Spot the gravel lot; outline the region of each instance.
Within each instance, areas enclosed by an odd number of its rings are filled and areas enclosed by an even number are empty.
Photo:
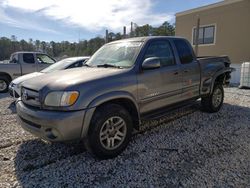
[[[240,90],[236,88],[226,88],[225,93],[225,103],[220,113],[212,114],[201,112],[198,104],[172,113],[165,118],[150,122],[145,122],[145,127],[149,128],[134,136],[130,145],[121,156],[111,160],[100,161],[95,159],[78,144],[49,144],[41,141],[23,130],[17,122],[14,102],[5,94],[0,94],[0,187],[75,187],[79,186],[112,187],[223,187],[250,187],[250,90]]]

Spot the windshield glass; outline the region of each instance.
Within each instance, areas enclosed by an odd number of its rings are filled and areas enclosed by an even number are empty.
[[[107,64],[113,66],[107,66],[105,67],[110,67],[114,66],[117,67],[128,68],[134,65],[135,59],[139,51],[142,42],[121,42],[119,43],[115,43],[106,45],[99,49],[91,58],[86,64],[90,66],[92,66],[96,67],[101,66]]]
[[[59,61],[42,70],[41,72],[43,73],[47,73],[59,70],[62,70],[66,68],[67,66],[76,61],[76,60],[75,60],[66,59]]]

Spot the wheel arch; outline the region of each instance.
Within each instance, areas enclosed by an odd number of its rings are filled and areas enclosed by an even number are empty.
[[[227,76],[228,72],[230,74],[232,72],[231,68],[227,68],[222,70],[221,70],[217,72],[209,79],[203,83],[203,87],[206,87],[206,85],[210,85],[209,89],[207,94],[211,94],[211,93],[213,90],[215,83],[219,83],[223,85],[224,85],[226,80],[225,80]]]
[[[83,129],[81,134],[82,138],[86,137],[88,133],[91,120],[94,114],[99,107],[108,104],[116,104],[120,105],[126,109],[131,116],[133,121],[133,127],[137,130],[139,129],[140,121],[139,107],[138,106],[135,99],[134,98],[130,93],[126,92],[116,91],[118,92],[112,92],[99,96],[90,102],[87,109],[88,109],[86,113],[84,118]]]
[[[4,72],[0,72],[0,76],[2,76],[6,77],[9,81],[10,83],[12,80],[12,78],[8,73]]]

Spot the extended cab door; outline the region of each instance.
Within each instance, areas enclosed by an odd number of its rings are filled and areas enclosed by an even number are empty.
[[[197,61],[192,48],[188,41],[184,39],[174,39],[173,41],[179,58],[179,62],[181,63],[182,86],[183,90],[182,99],[184,100],[193,98],[199,96],[200,84],[200,66],[198,61]]]
[[[29,73],[36,72],[36,67],[35,58],[33,53],[22,53],[24,54],[19,54],[19,58],[21,58],[18,60],[21,60],[21,69],[22,75],[28,74]]]
[[[46,68],[52,64],[55,63],[55,60],[48,56],[49,55],[43,54],[36,54],[35,57],[36,55],[37,67],[37,71],[40,71]]]
[[[138,75],[138,95],[140,103],[140,112],[145,113],[165,106],[176,102],[180,99],[182,91],[182,79],[180,73],[180,68],[175,59],[171,45],[167,39],[163,39],[159,40],[154,40],[150,42],[147,47],[141,63],[146,59],[152,57],[156,57],[160,59],[161,67],[156,69],[148,70],[142,70]]]

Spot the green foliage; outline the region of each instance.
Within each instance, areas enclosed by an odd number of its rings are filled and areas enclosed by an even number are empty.
[[[9,58],[11,54],[17,51],[39,51],[47,53],[51,56],[56,58],[60,58],[64,56],[88,56],[93,54],[97,50],[105,43],[105,39],[101,37],[96,37],[87,41],[87,40],[71,43],[67,41],[57,42],[52,41],[48,42],[37,40],[29,39],[29,41],[22,40],[18,41],[16,36],[12,35],[10,39],[5,37],[0,38],[0,60],[10,59]],[[135,37],[148,36],[170,36],[175,35],[175,26],[165,21],[161,26],[157,27],[152,26],[147,24],[142,26],[134,25],[135,27],[131,34],[127,34],[126,38],[131,35]],[[120,33],[116,33],[110,32],[108,35],[108,40],[109,42],[121,39],[125,37]]]
[[[137,26],[135,29],[135,35],[136,37],[149,36],[174,36],[175,34],[175,27],[169,23],[168,22],[164,22],[161,26],[157,27],[153,27],[153,26],[147,24],[142,26]]]
[[[55,58],[59,58],[67,56],[69,57],[72,56],[84,56],[91,55],[105,43],[105,39],[98,37],[91,39],[88,41],[86,40],[78,42],[71,43],[67,41],[57,42],[53,42],[55,41],[48,42],[37,40],[33,41],[32,39],[29,39],[29,42],[22,40],[18,41],[16,37],[17,36],[11,35],[11,39],[4,37],[0,38],[0,60],[2,60],[9,59],[11,54],[17,51],[37,51],[44,52]]]

